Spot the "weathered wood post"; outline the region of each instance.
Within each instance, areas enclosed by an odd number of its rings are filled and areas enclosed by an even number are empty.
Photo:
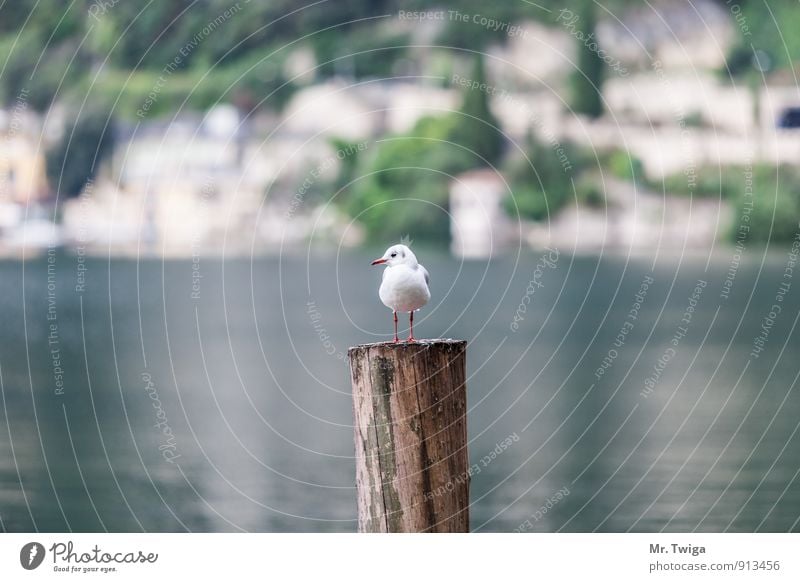
[[[354,404],[358,530],[362,532],[469,532],[469,461],[467,448],[466,403],[466,341],[442,339],[420,341],[413,343],[381,343],[360,345],[349,349]]]

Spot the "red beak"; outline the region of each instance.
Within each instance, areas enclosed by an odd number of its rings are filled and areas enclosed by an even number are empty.
[[[387,259],[381,258],[373,261],[372,261],[371,265],[376,265],[383,264],[387,262]]]

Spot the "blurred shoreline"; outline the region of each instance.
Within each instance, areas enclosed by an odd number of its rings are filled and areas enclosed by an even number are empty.
[[[163,252],[159,249],[134,247],[110,249],[98,246],[89,246],[82,248],[67,244],[50,247],[20,247],[0,244],[0,261],[34,261],[45,258],[51,252],[77,262],[93,260],[128,261],[161,261],[195,263],[206,260],[239,262],[253,260],[303,261],[323,257],[363,256],[367,262],[385,250],[375,243],[362,246],[333,248],[325,244],[315,243],[307,245],[293,245],[282,248],[262,248],[254,250],[237,248],[224,249],[216,246],[193,251],[177,252]],[[758,261],[773,262],[783,261],[796,245],[779,243],[750,245],[744,252],[738,253],[735,245],[722,241],[712,249],[691,247],[684,249],[667,246],[659,249],[635,247],[631,248],[609,247],[598,250],[567,249],[564,257],[576,259],[627,259],[641,263],[686,261],[716,264],[732,261],[736,257],[743,263]],[[460,263],[474,263],[505,262],[528,259],[532,260],[548,249],[525,246],[510,248],[491,257],[456,257],[446,248],[434,245],[419,244],[414,247],[419,255]]]

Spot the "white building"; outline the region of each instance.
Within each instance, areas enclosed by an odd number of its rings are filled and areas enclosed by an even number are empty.
[[[628,182],[607,178],[603,182],[607,206],[599,208],[570,204],[548,221],[527,223],[524,238],[533,248],[553,247],[579,254],[595,254],[606,249],[626,253],[681,253],[690,249],[707,249],[728,233],[733,219],[733,210],[730,203],[716,199],[665,196]]]
[[[504,210],[503,201],[510,192],[507,183],[497,172],[487,169],[466,172],[457,176],[450,183],[451,250],[454,255],[465,258],[489,258],[501,252],[510,242],[512,232],[517,232]]]

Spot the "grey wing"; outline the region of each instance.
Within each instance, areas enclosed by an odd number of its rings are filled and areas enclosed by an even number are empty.
[[[429,274],[425,268],[421,265],[419,265],[419,266],[422,271],[423,272],[426,284],[427,285],[429,286],[430,278]]]

